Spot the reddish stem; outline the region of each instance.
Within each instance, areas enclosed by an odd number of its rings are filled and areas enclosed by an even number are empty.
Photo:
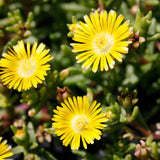
[[[136,121],[132,121],[130,124],[134,127],[139,131],[144,134],[144,135],[148,137],[152,135],[154,139],[159,140],[160,140],[160,135],[152,133],[150,130],[148,130],[143,127],[137,122]]]
[[[99,7],[100,11],[103,11],[105,9],[104,5],[101,0],[98,0],[98,9]]]

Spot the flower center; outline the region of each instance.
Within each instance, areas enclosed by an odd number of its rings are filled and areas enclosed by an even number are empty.
[[[112,36],[104,33],[103,33],[96,35],[96,36],[93,41],[93,47],[96,53],[101,54],[105,54],[110,51],[110,50],[112,47],[114,43],[114,40]]]
[[[24,60],[23,58],[20,62],[19,60],[18,71],[17,69],[18,74],[22,77],[26,77],[24,78],[31,76],[35,73],[37,66],[35,59],[34,61],[33,58],[29,58],[29,59],[24,58]]]
[[[26,133],[22,130],[18,130],[15,134],[18,139],[19,137],[19,139],[23,137],[25,134]]]
[[[72,119],[71,123],[72,127],[75,132],[80,133],[84,131],[86,128],[87,130],[87,126],[89,121],[87,117],[83,115],[77,115]]]

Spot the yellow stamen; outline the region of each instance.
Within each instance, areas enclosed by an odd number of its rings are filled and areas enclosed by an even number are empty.
[[[96,36],[93,40],[93,46],[96,53],[101,54],[107,54],[113,46],[114,42],[113,36],[109,35],[105,33],[103,33],[96,35]]]
[[[77,115],[72,119],[71,123],[72,127],[75,132],[80,133],[84,131],[87,127],[89,121],[87,117],[83,115]]]
[[[21,59],[23,60],[19,61],[19,64],[17,68],[17,73],[18,71],[19,76],[23,77],[27,78],[25,77],[29,77],[33,75],[36,70],[37,65],[35,60],[32,59],[34,58],[30,58],[28,59]]]

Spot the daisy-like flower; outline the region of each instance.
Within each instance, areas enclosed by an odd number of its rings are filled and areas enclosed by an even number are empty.
[[[95,72],[97,71],[99,66],[101,71],[106,70],[106,72],[109,68],[113,68],[115,63],[114,59],[119,60],[117,61],[122,62],[122,54],[124,54],[128,53],[128,45],[131,41],[125,40],[130,36],[132,27],[129,27],[129,21],[127,21],[122,24],[124,17],[123,15],[119,15],[118,18],[115,11],[111,10],[107,15],[107,11],[103,11],[99,14],[96,10],[95,12],[90,14],[90,19],[86,14],[84,17],[85,23],[84,23],[80,21],[78,24],[78,29],[74,28],[73,32],[74,33],[73,40],[79,43],[70,43],[73,47],[73,52],[82,52],[76,57],[77,59],[77,63],[84,62],[82,66],[83,67],[88,69],[91,65],[92,67],[92,71]]]
[[[105,115],[102,113],[100,113],[101,109],[100,107],[100,103],[96,104],[98,103],[95,101],[90,105],[89,101],[89,97],[85,96],[82,97],[73,97],[73,99],[69,97],[66,101],[65,99],[63,104],[62,102],[61,105],[63,107],[57,106],[57,110],[54,110],[54,115],[52,119],[54,121],[52,125],[52,126],[55,130],[55,132],[57,136],[61,136],[60,140],[63,140],[63,145],[65,146],[69,146],[67,145],[71,144],[71,149],[77,150],[80,146],[80,141],[82,141],[84,148],[87,149],[87,144],[93,144],[95,139],[99,140],[101,137],[102,133],[100,129],[103,129],[106,125],[102,123],[106,121]]]
[[[2,59],[0,61],[0,77],[4,85],[9,85],[9,88],[18,89],[18,91],[30,89],[32,86],[36,88],[38,83],[42,83],[42,82],[47,74],[47,70],[50,70],[50,65],[45,63],[47,63],[52,59],[51,55],[48,54],[49,50],[50,49],[45,49],[45,45],[42,43],[38,46],[37,42],[35,42],[31,50],[30,44],[28,41],[25,49],[24,42],[19,40],[17,46],[13,46],[13,50],[10,48],[9,52],[4,54]]]
[[[7,158],[13,155],[13,152],[11,150],[11,146],[8,146],[7,144],[7,140],[2,141],[2,137],[0,137],[0,160],[8,160],[5,158]]]

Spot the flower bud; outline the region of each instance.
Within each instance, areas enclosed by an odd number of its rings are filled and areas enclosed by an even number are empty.
[[[26,133],[22,130],[17,130],[17,132],[15,134],[16,137],[22,140],[24,140],[25,136],[26,138]]]
[[[20,28],[21,27],[17,24],[14,24],[14,27],[13,25],[15,32],[19,32],[18,31]]]
[[[72,95],[71,94],[71,93],[68,87],[66,87],[66,86],[62,88],[58,87],[57,88],[58,93],[56,98],[57,98],[58,101],[62,102],[62,101]]]
[[[28,111],[28,115],[29,117],[33,117],[36,113],[36,110],[33,108]]]
[[[30,30],[26,30],[23,34],[24,39],[25,38],[30,36],[31,35],[31,31]]]
[[[61,81],[65,80],[68,76],[69,74],[69,70],[68,69],[64,69],[60,72],[60,73],[59,77],[60,76],[59,80]]]
[[[145,42],[145,38],[143,37],[139,37],[139,43],[140,45]]]
[[[133,48],[137,49],[140,45],[141,44],[137,41],[133,43],[132,46]]]
[[[151,147],[149,146],[147,146],[146,142],[142,140],[140,140],[140,144],[137,144],[136,147],[134,155],[140,160],[147,160],[155,158],[153,157],[153,153],[151,151]]]
[[[139,29],[135,34],[135,38],[137,38],[138,40],[139,36]]]
[[[29,12],[27,18],[27,20],[26,21],[30,24],[33,20],[34,17],[33,12]]]
[[[13,122],[14,127],[19,128],[21,128],[26,124],[24,120],[20,119],[18,119]]]
[[[129,90],[127,89],[125,89],[124,92],[123,92],[118,96],[118,100],[121,106],[122,106],[127,109],[128,107],[128,109],[133,106],[138,102],[138,98],[136,98],[137,94],[137,90],[135,90],[130,93],[129,94]]]

